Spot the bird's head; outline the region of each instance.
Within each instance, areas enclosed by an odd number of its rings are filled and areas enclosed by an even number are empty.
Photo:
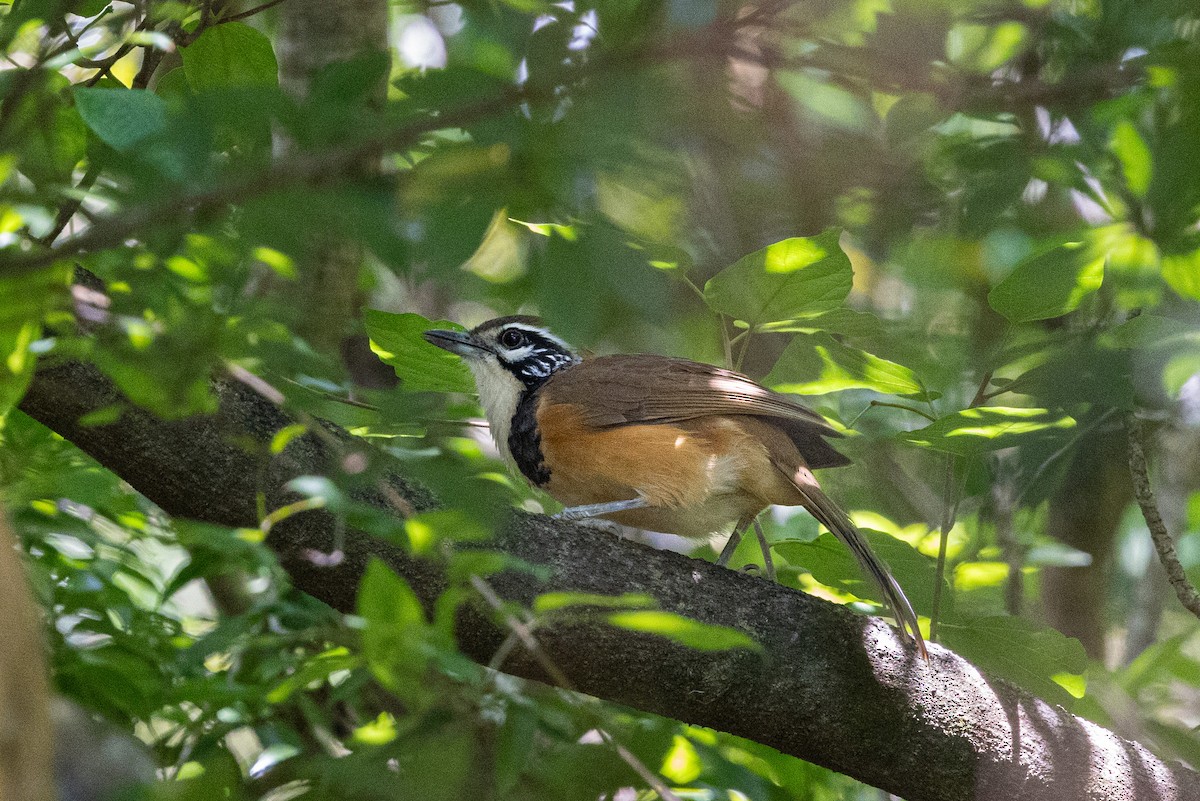
[[[550,332],[535,316],[510,316],[490,320],[467,332],[447,330],[430,330],[423,333],[428,342],[462,357],[473,372],[482,397],[488,387],[514,386],[520,391],[529,391],[541,385],[555,372],[578,363],[580,359],[565,342]]]

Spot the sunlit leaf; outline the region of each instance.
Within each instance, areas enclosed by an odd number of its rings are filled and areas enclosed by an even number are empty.
[[[277,83],[278,66],[270,40],[265,34],[239,21],[209,27],[189,46],[180,50],[185,76],[194,92],[232,87],[273,85]]]
[[[427,342],[422,336],[423,332],[434,328],[462,330],[462,326],[446,321],[431,321],[416,314],[394,314],[377,310],[365,310],[364,323],[371,341],[371,348],[383,361],[394,368],[405,389],[415,391],[474,392],[474,385],[469,372],[459,357]]]
[[[858,597],[884,603],[879,589],[869,576],[865,576],[850,550],[829,533],[823,533],[811,542],[786,541],[775,544],[773,549],[795,566],[807,569],[817,581],[827,586],[846,591]],[[927,614],[931,611],[936,572],[934,561],[903,541],[882,532],[867,528],[859,528],[871,548],[889,567],[917,611]]]
[[[868,312],[862,312],[843,307],[824,312],[811,313],[794,319],[765,324],[757,328],[758,331],[780,333],[793,332],[810,334],[823,333],[838,334],[853,337],[867,337],[878,336],[883,333],[883,326],[878,317]]]
[[[817,395],[854,388],[869,389],[888,394],[909,394],[921,391],[922,387],[913,370],[863,351],[845,346],[826,334],[798,335],[789,343],[764,383],[777,391],[809,395]]]
[[[849,260],[839,246],[840,230],[830,229],[815,237],[786,239],[742,258],[716,275],[705,284],[704,292],[706,301],[713,310],[754,326],[796,319],[804,315],[831,311],[840,307],[852,288],[853,274]]]
[[[1177,396],[1188,382],[1200,374],[1200,351],[1193,349],[1174,355],[1168,362],[1163,371],[1163,387],[1170,396]]]
[[[30,346],[41,335],[43,315],[57,302],[64,300],[70,271],[66,265],[59,265],[30,275],[5,278],[0,278],[0,420],[24,394],[33,374],[36,358]]]
[[[408,583],[378,559],[372,559],[365,572],[358,591],[357,612],[367,622],[362,637],[363,653],[372,672],[384,685],[410,703],[420,704],[429,699],[433,689],[424,682],[424,674],[430,653],[424,645],[432,630],[420,601]]]
[[[313,683],[326,680],[332,674],[338,671],[353,669],[361,664],[361,657],[344,647],[338,646],[311,657],[300,670],[290,675],[267,693],[267,700],[273,703],[278,703],[286,700],[294,693]]]
[[[485,540],[491,536],[491,532],[478,520],[460,509],[439,509],[418,514],[405,520],[405,530],[414,553],[421,555],[430,554],[441,542],[464,542]]]
[[[1162,275],[1164,280],[1170,288],[1182,297],[1200,301],[1200,248],[1189,253],[1165,255],[1162,258]]]
[[[725,650],[735,648],[757,650],[761,647],[746,634],[735,629],[708,624],[665,611],[649,610],[640,610],[614,613],[608,616],[608,621],[615,626],[635,631],[660,635],[693,649],[704,651]]]
[[[539,595],[534,601],[533,611],[538,614],[546,614],[574,607],[611,608],[642,608],[653,607],[657,605],[653,597],[643,593],[626,593],[615,596],[578,592],[551,592]]]
[[[1037,408],[990,407],[979,407],[966,409],[940,418],[929,426],[900,434],[900,439],[937,450],[963,455],[971,455],[1045,440],[1058,441],[1077,424],[1073,417]]]
[[[1145,197],[1150,185],[1153,165],[1151,152],[1144,139],[1132,123],[1127,120],[1121,120],[1114,129],[1109,145],[1110,149],[1119,160],[1128,188],[1138,197]]]
[[[660,772],[666,777],[676,784],[685,785],[695,781],[700,775],[703,769],[703,765],[692,742],[682,735],[675,735],[673,739],[672,748],[664,757]]]
[[[376,718],[356,728],[353,735],[355,741],[366,745],[377,746],[385,745],[396,739],[397,735],[396,719],[392,715],[386,712],[381,712]]]
[[[291,441],[307,432],[308,426],[301,424],[293,424],[284,427],[277,431],[273,437],[270,446],[270,452],[276,455],[282,453]]]
[[[1024,261],[988,294],[988,303],[998,312],[1012,322],[1024,322],[1061,316],[1077,308],[1085,297],[1099,288],[1103,280],[1104,266],[1103,258],[1094,258],[1081,243],[1068,243]]]
[[[939,627],[943,642],[965,658],[992,674],[1010,680],[1027,690],[1047,700],[1070,708],[1076,697],[1054,679],[1061,675],[1076,677],[1070,684],[1078,693],[1081,678],[1088,665],[1086,654],[1081,643],[1053,629],[1016,617],[997,616],[943,621]]]

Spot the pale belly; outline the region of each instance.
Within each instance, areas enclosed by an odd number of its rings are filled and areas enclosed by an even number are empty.
[[[654,507],[610,514],[602,516],[632,527],[697,539],[706,538],[718,533],[729,533],[737,522],[752,518],[764,509],[766,505],[755,499],[742,495],[725,494],[712,496],[699,504],[677,507]]]

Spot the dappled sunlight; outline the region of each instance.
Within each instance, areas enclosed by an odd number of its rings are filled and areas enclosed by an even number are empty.
[[[713,390],[735,396],[758,397],[768,397],[771,393],[765,388],[738,378],[731,378],[719,375],[713,375],[706,383]]]
[[[55,691],[139,742],[166,781],[139,794],[220,798],[337,789],[394,798],[657,798],[700,801],[875,797],[985,801],[1200,801],[1198,744],[1200,608],[1186,584],[1200,562],[1200,61],[1196,3],[1021,0],[824,0],[820,2],[253,0],[0,0],[0,489],[44,614],[31,622],[53,656]],[[1153,476],[1128,463],[1143,439]]]

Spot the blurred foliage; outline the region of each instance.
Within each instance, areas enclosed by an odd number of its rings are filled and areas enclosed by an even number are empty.
[[[166,778],[140,798],[600,798],[646,784],[599,730],[689,798],[876,798],[873,790],[752,743],[512,679],[470,663],[453,649],[449,619],[505,561],[471,546],[488,532],[496,503],[538,509],[552,504],[503,472],[469,418],[478,414],[460,366],[420,340],[419,331],[518,311],[540,313],[564,338],[595,351],[649,350],[734,365],[782,391],[801,393],[840,430],[857,466],[822,478],[866,530],[926,617],[941,581],[941,638],[983,668],[1200,768],[1200,628],[1169,600],[1147,651],[1119,656],[1127,621],[1144,611],[1148,537],[1136,514],[1122,521],[1102,615],[1115,650],[1103,664],[1042,621],[1044,568],[1085,565],[1091,557],[1052,538],[1045,508],[1086,440],[1119,436],[1124,412],[1167,418],[1196,403],[1200,353],[1200,19],[1191,0],[821,0],[807,3],[647,0],[391,3],[393,60],[372,54],[327,66],[300,100],[277,84],[278,8],[188,0],[143,4],[98,0],[0,1],[0,478],[47,611],[58,690],[146,741]],[[338,422],[399,458],[454,508],[396,523],[356,504],[334,477],[308,477],[295,489],[352,524],[447,561],[452,586],[430,616],[399,577],[373,566],[362,588],[358,616],[341,617],[294,590],[260,540],[281,511],[264,509],[261,529],[231,530],[169,517],[15,409],[38,359],[87,358],[108,374],[135,404],[172,419],[211,410],[213,374],[253,375],[273,386],[301,422],[273,450],[317,416]],[[317,266],[325,237],[352,239],[367,249],[356,283],[374,311],[348,322],[401,377],[399,389],[374,389],[341,354],[322,352],[297,336],[299,308],[280,289]],[[768,520],[784,582],[868,610],[875,599],[850,560],[806,516]],[[702,648],[746,647],[736,632],[710,631],[635,599],[550,598],[515,613],[528,621],[581,611]],[[1190,504],[1179,549],[1193,579],[1200,577],[1200,504]],[[76,265],[103,281],[104,296],[67,287]],[[957,509],[938,579],[939,524]],[[354,166],[377,154],[385,169],[369,175]],[[371,88],[387,74],[387,103],[374,103]],[[87,422],[100,425],[124,412],[116,405]],[[734,559],[753,562],[755,543],[745,542]],[[293,142],[286,159],[272,155],[277,140]]]

